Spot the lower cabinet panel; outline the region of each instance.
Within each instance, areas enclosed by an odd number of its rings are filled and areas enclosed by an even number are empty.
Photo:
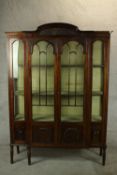
[[[44,127],[40,126],[37,125],[36,127],[36,124],[34,127],[33,125],[32,136],[32,141],[33,143],[42,144],[50,144],[54,143],[54,128],[53,127],[49,127],[45,126],[46,127],[42,126]]]
[[[77,126],[73,127],[75,126],[62,126],[61,131],[61,144],[74,145],[83,145],[84,140],[83,135],[83,127],[79,126],[75,127]]]
[[[94,146],[102,144],[101,143],[101,139],[102,141],[101,137],[102,133],[101,123],[92,123],[91,128],[91,143],[92,147],[94,144]]]
[[[15,124],[14,131],[15,129],[14,133],[14,137],[15,141],[17,141],[24,142],[26,139],[26,131],[25,124],[23,123],[18,122],[16,123]]]
[[[41,145],[39,146],[43,145],[47,146],[49,145],[53,147],[59,146],[62,147],[68,146],[69,147],[74,146],[78,147],[77,146],[85,147],[87,146],[85,142],[85,137],[83,133],[84,131],[83,125],[79,125],[66,123],[62,123],[60,129],[59,138],[60,138],[58,143],[55,144],[55,131],[54,124],[49,125],[45,124],[41,125],[37,124],[32,126],[32,144]],[[101,123],[91,123],[90,141],[90,145],[91,147],[100,146],[102,143],[102,127]],[[17,122],[15,123],[14,132],[14,138],[16,143],[25,143],[26,141],[26,128],[25,123],[21,122]]]
[[[77,126],[72,124],[68,125],[70,124],[64,125],[64,123],[61,127],[60,132],[60,141],[59,139],[57,143],[55,143],[55,133],[54,124],[53,126],[45,125],[46,126],[38,125],[33,125],[32,132],[32,143],[33,145],[37,145],[41,146],[42,145],[56,147],[66,147],[66,146],[70,147],[74,146],[77,147],[82,146],[84,145],[83,128],[81,125]]]

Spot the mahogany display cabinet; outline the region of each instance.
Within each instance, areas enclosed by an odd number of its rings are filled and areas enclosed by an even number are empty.
[[[102,164],[105,165],[106,153],[107,118],[108,104],[108,90],[109,68],[109,54],[110,32],[106,31],[80,31],[75,25],[64,23],[50,23],[39,26],[36,31],[12,32],[6,32],[8,40],[8,44],[9,86],[9,108],[10,130],[10,155],[11,163],[13,163],[14,149],[15,145],[19,154],[19,145],[25,145],[27,149],[28,164],[31,165],[31,148],[36,147],[51,147],[72,148],[76,149],[83,148],[98,148],[102,157]]]

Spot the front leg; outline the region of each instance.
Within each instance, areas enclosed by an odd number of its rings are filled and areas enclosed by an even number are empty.
[[[28,161],[28,165],[31,165],[31,147],[29,146],[27,146],[27,153]]]
[[[106,159],[106,146],[102,148],[102,165],[105,165]]]
[[[21,153],[20,152],[20,150],[19,145],[16,146],[17,150],[17,154]]]
[[[12,145],[10,145],[10,163],[13,164],[14,163],[13,159],[14,155],[14,146]]]
[[[102,156],[102,147],[100,147],[100,154],[98,155]]]

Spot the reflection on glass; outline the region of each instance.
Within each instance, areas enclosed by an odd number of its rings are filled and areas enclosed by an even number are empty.
[[[92,61],[92,67],[93,65],[92,72],[92,90],[93,94],[92,99],[92,121],[100,121],[102,116],[101,105],[102,107],[102,103],[103,87],[103,42],[101,41],[95,41],[93,44]]]
[[[32,60],[31,66],[32,64],[32,112],[33,120],[44,121],[53,121],[54,119],[54,60],[53,49],[52,45],[47,42],[43,41],[39,41],[33,48],[33,52],[31,62]]]
[[[101,92],[103,87],[101,86],[103,85],[102,82],[103,72],[102,68],[94,68],[93,66],[93,78],[92,87],[93,85],[92,89],[95,93],[95,90],[97,92]]]
[[[99,41],[95,41],[93,44],[93,56],[92,54],[93,59],[93,61],[92,59],[93,65],[102,65],[103,63],[103,42],[98,40]]]
[[[101,119],[101,97],[99,96],[93,96],[92,99],[92,120],[95,121],[100,121]]]
[[[14,106],[15,120],[24,120],[24,46],[22,41],[18,40],[14,41],[16,42],[13,42],[12,46],[12,50],[13,66],[13,72],[14,88]]]
[[[70,122],[77,121],[79,122],[83,120],[83,112],[84,86],[84,68],[85,56],[83,53],[83,46],[79,43],[75,41],[71,41],[67,43],[66,43],[63,48],[61,58],[61,120],[64,121]]]

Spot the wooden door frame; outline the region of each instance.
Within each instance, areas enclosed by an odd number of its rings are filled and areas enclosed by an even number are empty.
[[[28,75],[27,77],[28,81],[27,85],[28,95],[28,109],[29,107],[28,114],[28,120],[27,125],[28,129],[27,139],[30,146],[32,143],[32,124],[37,122],[35,121],[33,121],[32,116],[32,69],[31,62],[32,52],[34,44],[40,41],[45,41],[51,44],[53,48],[54,60],[54,107],[54,121],[52,122],[45,122],[47,121],[38,122],[36,123],[41,124],[39,125],[46,123],[44,124],[51,125],[48,123],[53,123],[54,125],[54,129],[55,133],[54,134],[55,146],[58,142],[58,118],[59,113],[58,106],[58,50],[56,38],[51,39],[51,37],[48,37],[44,36],[42,37],[32,38],[28,39],[27,43],[28,61]]]

